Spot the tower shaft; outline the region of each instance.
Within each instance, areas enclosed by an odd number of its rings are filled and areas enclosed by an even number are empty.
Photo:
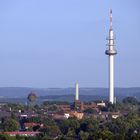
[[[111,55],[109,57],[109,102],[113,104],[114,102],[114,57],[115,56]]]
[[[75,96],[75,100],[77,100],[78,102],[79,98],[79,87],[78,83],[76,83]]]

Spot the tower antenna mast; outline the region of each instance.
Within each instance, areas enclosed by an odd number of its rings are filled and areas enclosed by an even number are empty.
[[[105,54],[108,55],[109,65],[109,102],[113,104],[114,102],[114,55],[118,54],[117,53],[117,51],[114,46],[115,46],[115,42],[114,44],[115,39],[113,30],[112,25],[112,8],[110,11],[110,22],[109,37],[107,38],[108,42],[108,45],[107,43],[108,48],[106,49]]]

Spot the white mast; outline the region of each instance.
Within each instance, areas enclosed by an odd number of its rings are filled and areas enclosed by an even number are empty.
[[[114,41],[115,39],[112,27],[112,10],[110,10],[110,22],[109,37],[107,38],[108,42],[108,47],[106,51],[105,50],[105,54],[109,56],[109,102],[113,104],[114,102],[114,55],[118,54],[117,53],[117,52],[114,46],[115,46]]]

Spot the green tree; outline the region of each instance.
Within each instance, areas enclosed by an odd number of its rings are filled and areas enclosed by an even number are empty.
[[[67,135],[67,137],[69,137],[73,138],[77,136],[74,129],[69,129]]]
[[[19,122],[17,120],[10,118],[11,119],[7,119],[4,123],[3,125],[4,131],[15,131],[19,130]]]
[[[114,134],[108,130],[105,130],[101,132],[100,135],[102,139],[103,140],[113,140],[114,138]]]
[[[60,131],[58,126],[54,125],[50,126],[47,126],[39,130],[44,133],[45,136],[49,138],[53,138],[58,137],[61,133],[61,131]]]
[[[0,140],[16,140],[16,138],[15,137],[11,137],[8,135],[4,134],[0,134]]]
[[[66,120],[61,120],[58,124],[59,127],[62,133],[65,135],[69,132],[69,133],[75,131],[76,135],[78,132],[79,127],[80,129],[80,124],[78,120],[74,118],[70,118]]]
[[[99,127],[99,122],[96,120],[92,118],[89,118],[87,119],[82,120],[81,124],[80,122],[80,129],[87,132],[93,132],[98,131]]]
[[[11,116],[11,118],[15,120],[16,120],[16,116],[12,111]]]
[[[123,103],[126,104],[128,104],[137,105],[138,103],[137,99],[134,97],[127,97],[123,99]]]
[[[79,134],[80,140],[88,140],[89,134],[88,132],[85,132],[81,130]]]
[[[45,126],[50,126],[55,125],[55,121],[52,119],[48,117],[46,118],[44,118],[43,123]]]
[[[97,113],[97,111],[91,108],[87,108],[89,109],[84,110],[84,113],[93,114],[93,113]]]
[[[31,91],[28,95],[28,97],[27,98],[30,104],[30,105],[34,105],[35,101],[37,100],[37,96],[35,92],[33,91]]]

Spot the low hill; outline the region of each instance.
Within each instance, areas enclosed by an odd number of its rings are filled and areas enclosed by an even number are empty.
[[[27,96],[31,91],[35,91],[38,97],[38,101],[41,102],[45,100],[51,100],[64,101],[68,101],[72,102],[74,99],[75,89],[73,88],[39,88],[13,87],[0,87],[0,101],[20,102],[24,102],[26,101]],[[80,88],[80,99],[84,101],[97,100],[101,100],[108,99],[108,89],[106,88]],[[135,88],[135,87],[133,88],[115,88],[115,95],[117,98],[117,100],[120,100],[125,97],[129,96],[133,96],[140,100],[140,89],[139,87]],[[24,101],[23,100],[24,98]]]

